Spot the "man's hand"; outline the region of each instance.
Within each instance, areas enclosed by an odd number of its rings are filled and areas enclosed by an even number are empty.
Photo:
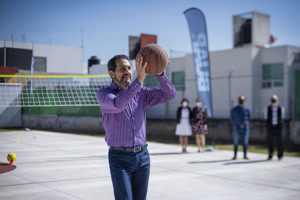
[[[146,69],[147,63],[146,61],[144,64],[143,66],[143,59],[142,55],[138,54],[136,58],[136,67],[137,75],[137,79],[140,84],[142,84],[146,76],[145,67]]]
[[[242,124],[241,123],[240,128],[245,128],[245,126],[246,125]]]

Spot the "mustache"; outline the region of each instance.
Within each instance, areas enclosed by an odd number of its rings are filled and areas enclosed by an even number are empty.
[[[127,75],[123,75],[122,78],[128,77],[131,78],[131,75],[129,74],[125,74]]]

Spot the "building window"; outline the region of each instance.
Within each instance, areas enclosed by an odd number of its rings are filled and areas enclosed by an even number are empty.
[[[151,88],[159,87],[160,85],[155,75],[152,75],[148,74],[145,79],[143,83],[146,87]]]
[[[185,89],[185,72],[183,71],[179,71],[181,72],[172,72],[172,82],[175,87],[177,91],[184,91]]]
[[[294,58],[293,62],[296,63],[300,63],[300,52],[296,52],[298,53],[294,53]]]
[[[263,77],[262,88],[282,87],[283,87],[284,71],[284,69],[283,64],[266,64],[262,66],[263,73]]]
[[[47,58],[45,57],[34,57],[34,71],[45,72],[47,71]]]

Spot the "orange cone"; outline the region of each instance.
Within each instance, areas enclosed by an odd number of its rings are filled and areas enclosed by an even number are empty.
[[[15,165],[14,161],[12,161],[8,164],[11,165]]]

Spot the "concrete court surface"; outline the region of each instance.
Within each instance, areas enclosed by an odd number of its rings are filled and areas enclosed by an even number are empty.
[[[300,199],[300,158],[286,157],[280,162],[276,158],[272,161],[266,161],[266,155],[253,153],[249,153],[250,161],[244,161],[240,153],[238,161],[231,161],[232,151],[217,151],[202,153],[196,153],[196,147],[189,147],[187,154],[181,154],[179,145],[172,145],[156,143],[149,143],[149,151],[151,155],[151,172],[147,199],[154,200],[190,200],[194,199],[205,200],[233,200],[237,199],[284,200]],[[114,199],[112,186],[109,172],[107,154],[108,149],[103,137],[97,137],[39,131],[14,131],[0,132],[0,162],[6,162],[7,153],[14,152],[17,156],[16,164],[17,168],[12,171],[0,174],[0,200],[6,200],[70,200],[77,199],[88,200],[92,199],[107,200]]]

